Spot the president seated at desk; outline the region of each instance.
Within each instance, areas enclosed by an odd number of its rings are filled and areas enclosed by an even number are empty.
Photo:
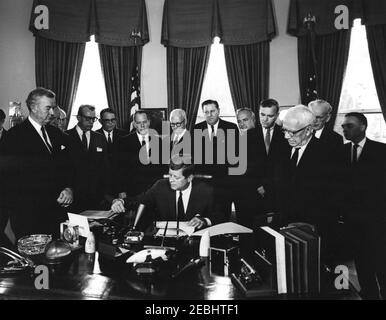
[[[216,208],[214,201],[214,195],[213,188],[202,181],[194,180],[194,173],[195,167],[191,162],[191,158],[185,156],[181,157],[177,155],[173,157],[169,166],[169,179],[159,179],[149,190],[147,190],[140,201],[145,207],[145,211],[139,221],[139,228],[144,229],[152,224],[153,221],[188,221],[188,225],[201,229],[222,222],[221,218],[221,214]],[[114,199],[111,209],[115,212],[125,212],[124,199]]]

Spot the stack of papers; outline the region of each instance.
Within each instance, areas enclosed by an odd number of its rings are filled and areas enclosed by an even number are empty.
[[[166,224],[167,222],[168,224],[166,232],[165,237],[176,237],[177,235],[177,222],[175,221],[159,221],[155,223],[158,230],[156,234],[156,236],[164,236]],[[194,233],[195,229],[195,227],[190,226],[189,227],[188,222],[182,221],[179,222],[179,227],[178,236],[190,236]]]

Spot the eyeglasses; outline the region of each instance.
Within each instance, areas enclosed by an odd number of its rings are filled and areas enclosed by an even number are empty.
[[[177,127],[178,128],[182,126],[185,121],[186,120],[184,120],[180,122],[170,123],[171,127]]]
[[[83,115],[80,116],[82,117],[87,121],[96,122],[98,118],[96,117],[91,117]]]
[[[310,126],[308,125],[298,130],[294,131],[290,131],[283,128],[282,131],[284,134],[288,134],[291,138],[292,137],[298,133],[304,130],[308,127]]]
[[[101,121],[105,123],[111,122],[112,123],[116,122],[116,121],[115,117],[114,119],[102,119]]]

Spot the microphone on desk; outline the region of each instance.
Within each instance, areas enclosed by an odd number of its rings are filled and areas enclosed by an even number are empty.
[[[135,219],[133,226],[134,231],[135,230],[142,215],[145,209],[145,205],[143,204],[139,204],[139,207],[138,207]]]

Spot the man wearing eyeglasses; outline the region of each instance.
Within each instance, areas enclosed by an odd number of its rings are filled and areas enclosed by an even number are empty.
[[[186,147],[191,146],[191,143],[178,146],[177,146],[185,141],[190,138],[190,134],[186,128],[187,119],[185,111],[181,109],[174,109],[170,114],[170,123],[172,131],[171,138],[171,148],[170,148],[172,157],[179,149],[179,154],[188,153],[192,150],[182,150],[185,145]],[[180,147],[181,146],[181,150]]]
[[[51,119],[50,122],[51,125],[56,127],[60,129],[60,130],[64,132],[66,129],[66,123],[67,121],[66,116],[66,112],[58,106],[57,105],[54,109],[53,107],[53,114]]]
[[[107,148],[110,164],[112,164],[113,154],[117,144],[117,141],[122,137],[127,134],[124,130],[117,128],[117,121],[116,114],[114,110],[110,108],[106,108],[102,110],[101,109],[99,122],[101,123],[102,127],[96,131],[104,136],[107,144]]]
[[[282,177],[286,177],[281,182],[283,201],[280,201],[284,215],[284,222],[288,223],[297,222],[305,222],[314,225],[322,236],[326,235],[326,230],[331,220],[330,213],[327,209],[329,208],[330,167],[328,155],[320,142],[313,135],[313,125],[315,121],[315,116],[305,105],[299,105],[289,109],[286,114],[283,120],[283,131],[288,143],[291,148],[283,160],[282,166],[278,167],[283,170]]]
[[[78,122],[76,126],[66,132],[72,137],[74,146],[72,149],[72,158],[76,165],[77,175],[77,183],[76,188],[77,196],[74,205],[74,211],[82,211],[90,209],[104,209],[107,204],[106,201],[107,194],[110,190],[109,175],[110,169],[108,163],[107,145],[103,135],[92,130],[94,124],[97,120],[95,112],[95,107],[91,105],[80,105],[77,116]]]

